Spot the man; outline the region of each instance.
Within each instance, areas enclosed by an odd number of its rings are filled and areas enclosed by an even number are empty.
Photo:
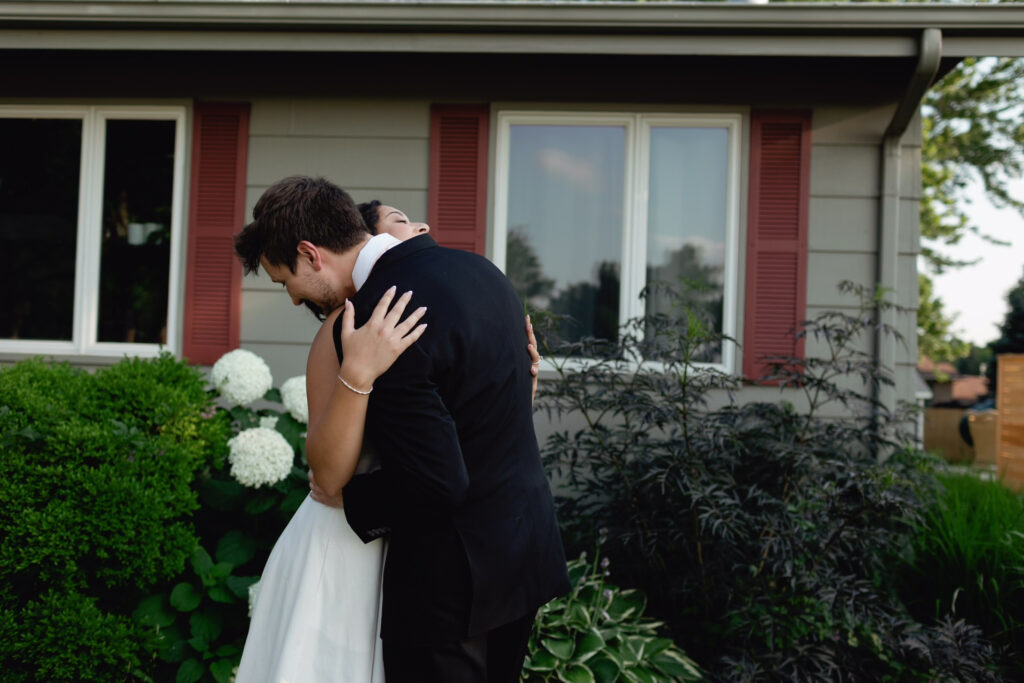
[[[526,343],[521,304],[509,282],[490,262],[478,255],[439,247],[427,234],[401,242],[382,234],[371,239],[348,194],[324,180],[292,176],[267,189],[255,207],[254,220],[238,237],[235,245],[249,272],[261,264],[279,275],[297,305],[309,298],[325,310],[336,309],[347,297],[354,306],[357,327],[365,323],[378,300],[395,285],[398,292],[413,291],[406,311],[427,307],[429,328],[373,385],[366,411],[366,434],[380,459],[380,470],[354,476],[342,490],[348,523],[364,542],[390,535],[385,571],[382,633],[387,683],[517,682],[536,608],[569,589],[564,556],[547,479],[541,466],[532,422],[530,369],[521,356]],[[357,395],[371,389],[344,382]],[[337,341],[342,323],[339,315],[333,329]],[[343,361],[340,344],[336,343],[339,367]]]

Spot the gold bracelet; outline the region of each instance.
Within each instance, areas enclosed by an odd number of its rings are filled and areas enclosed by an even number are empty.
[[[357,389],[350,384],[338,373],[337,377],[342,383],[344,386],[353,392],[360,395],[367,395],[371,393],[373,389],[373,385],[371,385],[370,389],[365,391]]]

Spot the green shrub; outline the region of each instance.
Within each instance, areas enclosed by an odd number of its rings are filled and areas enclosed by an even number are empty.
[[[843,286],[861,297],[861,312],[828,312],[805,324],[801,333],[815,340],[821,355],[805,359],[777,358],[771,380],[788,388],[799,409],[785,401],[736,403],[732,397],[741,385],[737,378],[696,362],[721,341],[697,311],[684,309],[675,317],[659,314],[629,323],[614,342],[590,340],[546,352],[549,358],[589,358],[588,363],[561,363],[558,379],[541,385],[541,404],[554,413],[572,415],[579,429],[554,433],[543,448],[546,462],[560,480],[559,515],[569,545],[588,548],[599,526],[611,532],[604,551],[611,556],[620,581],[642,588],[651,600],[650,612],[670,624],[674,638],[713,680],[948,680],[959,666],[943,655],[952,642],[963,648],[955,659],[969,664],[977,680],[994,680],[992,649],[970,624],[946,621],[931,625],[914,620],[895,593],[891,557],[907,546],[923,504],[920,492],[932,486],[930,457],[905,448],[901,416],[887,413],[871,396],[871,387],[893,383],[866,352],[875,329],[872,306],[887,304],[849,285]]]
[[[1024,678],[1024,498],[996,481],[983,479],[975,473],[943,474],[914,534],[912,546],[914,552],[904,567],[901,591],[914,613],[923,618],[950,613],[978,626],[998,645],[1006,649],[1006,663],[1014,668],[1006,674]]]
[[[191,517],[199,504],[192,484],[197,472],[224,450],[228,422],[207,412],[211,402],[198,372],[166,354],[151,360],[126,360],[93,374],[32,359],[0,371],[0,580],[6,585],[0,601],[4,628],[19,633],[18,639],[0,638],[0,665],[7,680],[121,680],[137,663],[146,639],[128,619],[141,594],[159,580],[179,574],[198,543]]]

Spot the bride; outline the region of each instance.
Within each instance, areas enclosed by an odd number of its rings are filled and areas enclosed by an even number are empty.
[[[421,307],[400,322],[411,291],[398,298],[392,289],[381,298],[367,324],[355,330],[353,306],[349,303],[327,315],[310,348],[306,374],[309,414],[307,446],[312,494],[302,503],[276,542],[257,586],[249,631],[236,678],[237,683],[384,683],[379,621],[385,547],[383,538],[365,545],[349,527],[339,499],[327,498],[316,484],[317,478],[345,482],[360,468],[372,467],[371,458],[360,457],[368,396],[356,391],[334,392],[340,380],[359,388],[369,387],[423,332],[427,324],[418,324],[425,312]],[[404,240],[430,231],[426,224],[410,222],[403,212],[375,201],[359,206],[372,231]],[[535,391],[539,358],[530,320],[526,320]],[[332,336],[337,316],[343,316],[340,339],[345,363],[339,367]],[[315,306],[303,302],[322,318]]]

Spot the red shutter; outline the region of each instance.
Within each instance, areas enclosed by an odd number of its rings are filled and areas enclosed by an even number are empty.
[[[440,245],[485,254],[488,155],[490,111],[488,105],[433,105],[431,111],[430,163],[429,179],[428,220],[433,236]]]
[[[807,253],[810,153],[810,114],[806,112],[755,111],[751,115],[751,159],[750,163],[745,311],[744,362],[743,372],[746,378],[756,380],[768,372],[766,357],[775,356],[803,357],[804,349],[803,339],[795,339],[798,324],[806,318]]]
[[[194,121],[183,337],[183,354],[191,363],[208,365],[239,344],[241,283],[241,265],[234,252],[233,237],[242,227],[244,221],[249,105],[245,103],[195,103]]]

